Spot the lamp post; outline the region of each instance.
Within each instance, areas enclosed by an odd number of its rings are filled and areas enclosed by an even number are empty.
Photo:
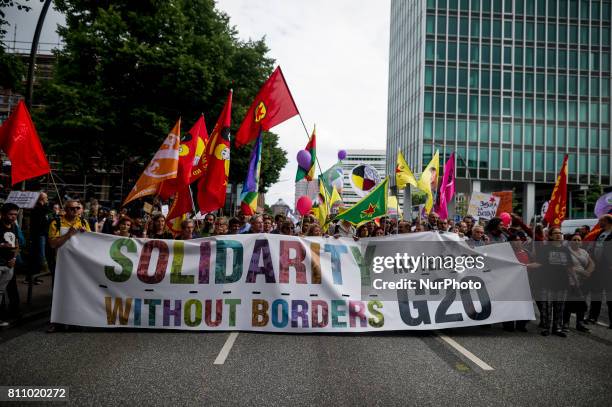
[[[27,81],[26,84],[26,88],[25,103],[28,109],[31,110],[33,91],[33,86],[34,72],[36,61],[36,56],[41,32],[47,12],[51,3],[51,0],[45,0],[40,14],[38,19],[33,38],[29,60]]]

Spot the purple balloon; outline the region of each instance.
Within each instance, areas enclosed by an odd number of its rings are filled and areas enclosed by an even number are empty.
[[[605,214],[609,214],[612,209],[612,192],[606,194],[599,198],[595,205],[595,207],[594,211],[596,216],[599,217]]]
[[[347,154],[346,150],[339,150],[338,153],[338,159],[340,160],[344,160],[346,158]]]
[[[310,153],[306,150],[300,150],[297,155],[297,159],[299,167],[305,170],[309,170],[311,166],[311,162],[312,158]]]

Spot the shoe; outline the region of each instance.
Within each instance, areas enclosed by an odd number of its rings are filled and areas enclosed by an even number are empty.
[[[9,325],[9,323],[5,321],[0,321],[0,327],[8,327]]]
[[[545,330],[541,332],[541,335],[547,337],[545,336],[550,336],[550,331],[546,330]]]
[[[561,330],[555,330],[554,332],[553,330],[553,335],[558,336],[564,338],[568,337],[567,336],[566,333],[565,333]]]
[[[577,324],[576,326],[576,330],[580,332],[589,333],[592,331],[586,327],[582,324]]]

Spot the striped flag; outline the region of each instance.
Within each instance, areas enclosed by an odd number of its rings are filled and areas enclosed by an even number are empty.
[[[257,208],[258,193],[261,163],[262,137],[262,133],[261,129],[259,135],[257,138],[251,154],[248,171],[241,195],[241,209],[244,214],[248,216],[252,215],[256,212]]]

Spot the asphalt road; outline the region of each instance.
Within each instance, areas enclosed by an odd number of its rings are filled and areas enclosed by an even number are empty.
[[[489,406],[493,405],[612,406],[612,330],[599,324],[590,335],[571,330],[568,338],[542,337],[534,323],[529,323],[529,333],[506,333],[499,326],[470,328],[420,333],[411,332],[359,335],[312,335],[239,333],[193,333],[189,332],[90,330],[45,334],[46,320],[38,320],[23,326],[0,332],[0,385],[61,385],[70,387],[70,405],[332,405],[336,406],[387,405],[438,405]],[[234,339],[233,346],[229,347],[228,338]]]

